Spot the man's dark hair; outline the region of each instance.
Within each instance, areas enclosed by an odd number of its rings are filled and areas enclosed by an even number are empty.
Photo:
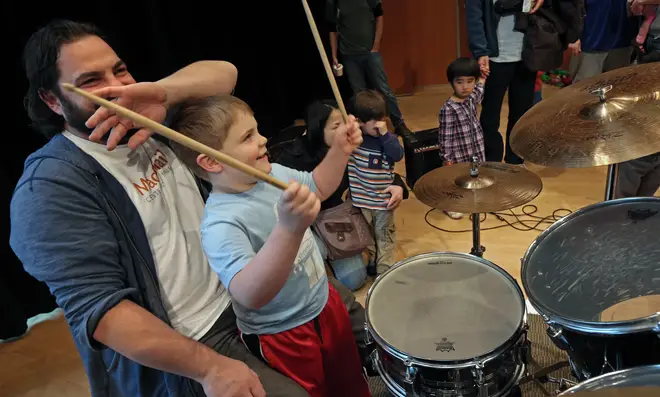
[[[478,80],[481,75],[481,73],[479,65],[477,61],[471,58],[462,57],[457,59],[450,64],[447,69],[447,78],[449,83],[453,85],[454,79],[461,77],[473,77]]]
[[[384,96],[377,91],[373,90],[363,90],[354,95],[350,104],[350,112],[360,121],[364,123],[368,122],[372,120],[380,121],[386,118],[388,111],[386,102]]]
[[[59,115],[53,112],[40,98],[40,92],[51,91],[56,95],[61,95],[58,84],[60,73],[57,63],[62,46],[88,36],[94,36],[103,37],[99,29],[91,24],[75,22],[67,20],[54,20],[34,33],[28,40],[23,51],[23,61],[26,74],[29,83],[29,87],[24,99],[24,105],[34,127],[41,131],[49,139],[62,131],[64,127],[64,119]]]

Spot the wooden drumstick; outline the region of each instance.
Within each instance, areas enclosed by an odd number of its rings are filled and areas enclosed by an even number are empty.
[[[336,102],[338,103],[341,114],[345,123],[348,123],[348,116],[341,96],[325,50],[321,40],[319,32],[308,4],[307,0],[302,0],[303,5],[307,18],[309,24],[324,65],[327,76],[335,97]]]
[[[209,156],[220,162],[261,180],[283,190],[288,189],[288,184],[261,171],[214,149],[192,139],[172,129],[110,101],[82,90],[68,83],[64,83],[63,88],[82,96],[91,101],[101,106],[105,107],[126,118],[132,121],[137,125],[147,128],[164,136],[169,139],[187,147],[195,151]]]

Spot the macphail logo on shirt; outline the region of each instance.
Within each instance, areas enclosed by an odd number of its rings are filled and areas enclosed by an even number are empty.
[[[151,157],[151,164],[153,173],[148,177],[140,179],[139,183],[133,183],[137,191],[143,196],[151,191],[158,188],[162,182],[159,177],[172,171],[168,160],[164,153],[160,150],[156,150],[155,154]]]

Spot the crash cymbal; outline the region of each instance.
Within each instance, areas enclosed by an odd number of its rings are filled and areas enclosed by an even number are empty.
[[[520,166],[493,162],[480,163],[478,177],[470,176],[471,163],[460,163],[436,169],[424,175],[415,183],[414,192],[417,198],[425,204],[433,208],[464,213],[481,213],[498,211],[513,208],[529,202],[535,198],[542,191],[542,183],[540,178],[534,173]]]
[[[561,90],[556,94],[538,103],[523,115],[513,129],[510,140],[513,151],[528,162],[546,166],[576,168],[608,165],[627,161],[660,151],[660,63],[651,63],[618,69],[581,81]]]

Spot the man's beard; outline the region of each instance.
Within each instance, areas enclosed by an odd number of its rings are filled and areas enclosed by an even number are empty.
[[[62,106],[65,120],[68,125],[79,133],[88,136],[94,131],[94,128],[88,128],[85,124],[89,118],[93,115],[100,106],[96,105],[93,110],[86,110],[78,106],[67,98],[63,96],[59,97]],[[139,130],[135,129],[131,129],[124,136],[119,143],[121,145],[127,143],[130,137],[134,135]],[[108,136],[111,131],[111,129],[105,136],[101,138],[101,142],[106,142]]]
[[[93,110],[86,110],[78,106],[63,95],[59,99],[62,105],[64,117],[67,124],[81,134],[90,135],[95,128],[88,128],[85,124],[90,117],[94,114],[98,106]]]

